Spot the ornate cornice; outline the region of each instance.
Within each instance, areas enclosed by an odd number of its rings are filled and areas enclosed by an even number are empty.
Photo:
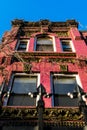
[[[17,53],[21,56],[27,56],[25,57],[29,56],[32,57],[33,56],[37,56],[37,57],[41,56],[41,57],[45,56],[46,57],[47,56],[52,57],[53,55],[53,57],[57,56],[58,59],[58,57],[63,58],[70,58],[68,57],[72,58],[70,57],[75,58],[76,58],[76,53],[70,52],[72,53],[63,53],[51,52],[52,53],[48,52],[42,52],[38,51],[40,52],[24,52],[26,53],[22,52],[14,52],[16,55]]]
[[[58,21],[54,22],[47,20],[47,19],[34,22],[30,21],[27,21],[15,19],[15,20],[12,21],[12,26],[15,27],[19,27],[20,29],[20,36],[24,36],[29,37],[34,33],[41,32],[45,33],[43,32],[47,33],[48,32],[58,32],[58,36],[61,37],[61,36],[63,37],[67,37],[69,36],[67,32],[65,32],[66,31],[67,31],[72,27],[77,27],[78,29],[78,22],[74,20],[68,20],[64,22],[56,22]],[[63,33],[59,32],[60,30],[63,31],[63,30],[65,31]]]
[[[45,52],[46,53],[42,52],[24,52],[26,53],[22,52],[14,52],[13,55],[14,58],[16,56],[21,58],[18,59],[20,62],[22,58],[25,63],[36,62],[50,62],[54,63],[53,62],[63,63],[67,62],[65,63],[75,63],[76,55],[76,53],[54,53],[56,52],[51,53],[47,52],[49,53]]]
[[[44,123],[48,125],[50,124],[51,125],[68,126],[74,126],[83,127],[85,124],[84,118],[82,113],[80,112],[78,108],[46,108],[44,111],[43,115]],[[21,123],[22,119],[25,122],[29,123],[30,122],[34,122],[32,123],[36,122],[36,124],[38,120],[38,116],[37,109],[35,108],[18,108],[4,107],[6,108],[2,108],[0,112],[0,124],[3,120],[3,123],[10,122],[15,123],[15,122],[19,123],[17,122]]]
[[[78,22],[77,22],[74,20],[68,20],[65,22],[52,22],[46,19],[45,20],[41,20],[36,22],[30,22],[22,20],[21,20],[16,19],[12,21],[12,26],[20,26],[25,27],[23,26],[32,27],[39,27],[44,25],[47,26],[48,25],[50,27],[78,27]]]

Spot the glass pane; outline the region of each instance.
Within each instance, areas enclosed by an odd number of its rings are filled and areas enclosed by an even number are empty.
[[[28,94],[30,92],[36,92],[36,85],[37,77],[30,76],[32,77],[18,76],[20,77],[16,76],[18,77],[14,77],[14,79],[12,87],[12,92],[15,93],[22,93],[22,94],[24,93]]]
[[[26,50],[27,44],[27,42],[25,41],[21,41],[18,47],[18,50]]]
[[[40,37],[42,38],[37,38],[37,43],[36,50],[39,51],[53,51],[53,43],[52,38],[46,37]]]
[[[58,77],[54,77],[54,93],[61,94],[67,94],[69,92],[73,92],[75,89],[77,85],[75,77],[62,77],[56,76]]]
[[[14,94],[16,95],[11,95],[8,101],[8,106],[36,106],[36,98],[32,98],[27,95],[29,94],[23,95],[18,95]]]
[[[37,40],[37,44],[48,44],[48,45],[52,44],[52,39],[50,38],[38,38]]]
[[[37,45],[36,50],[39,51],[53,51],[53,45]]]
[[[66,95],[61,96],[63,95],[58,95],[60,96],[55,96],[54,98],[54,102],[55,106],[76,106],[74,107],[78,106],[78,98],[72,99]]]
[[[72,51],[70,44],[70,42],[68,41],[62,41],[62,45],[63,51]]]

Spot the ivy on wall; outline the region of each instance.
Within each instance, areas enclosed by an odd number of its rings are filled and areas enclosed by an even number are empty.
[[[62,65],[64,64],[60,65],[60,71],[63,72],[67,72],[68,70],[68,65]]]
[[[23,69],[25,73],[31,73],[32,69],[31,71],[32,67],[32,64],[30,63],[27,63],[23,64]]]

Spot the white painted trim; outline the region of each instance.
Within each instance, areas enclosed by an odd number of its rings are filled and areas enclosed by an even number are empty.
[[[28,44],[27,42],[27,46],[26,51],[28,51],[30,40],[27,40]]]
[[[56,45],[55,38],[56,37],[52,36],[53,40],[53,47],[55,53],[56,51]]]
[[[81,81],[79,75],[76,75],[76,80],[80,88],[81,87],[83,89]]]
[[[75,49],[74,45],[71,39],[70,41],[70,45],[72,49],[73,52],[76,52]]]

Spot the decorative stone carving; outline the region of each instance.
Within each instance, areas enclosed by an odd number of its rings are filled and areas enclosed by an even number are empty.
[[[55,125],[65,126],[69,126],[71,124],[73,126],[84,126],[85,124],[83,117],[83,116],[82,112],[81,114],[78,108],[46,108],[43,114],[44,123],[49,124],[51,123],[51,126],[53,123],[53,125],[57,124]],[[17,119],[15,120],[18,120],[18,122],[21,122],[21,120],[28,120],[29,123],[32,119],[34,123],[36,121],[37,123],[38,118],[37,114],[38,115],[36,108],[12,108],[14,107],[10,108],[9,107],[7,108],[2,108],[0,112],[0,119],[3,120],[8,120],[9,118],[9,122],[11,120]],[[14,120],[13,122],[15,123]]]
[[[57,32],[58,37],[69,37],[69,33],[66,31],[61,31]]]

